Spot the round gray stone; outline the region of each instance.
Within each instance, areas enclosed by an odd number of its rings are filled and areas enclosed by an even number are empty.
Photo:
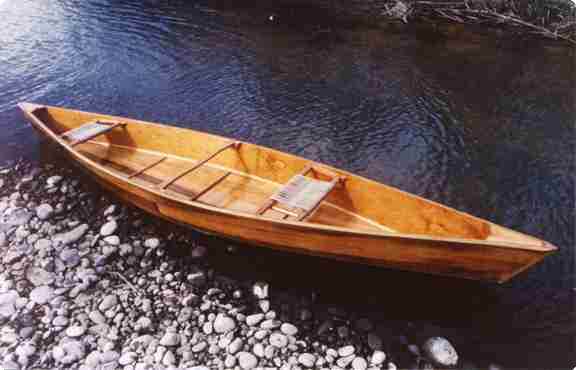
[[[309,353],[303,353],[298,356],[298,363],[299,363],[304,366],[309,368],[313,367],[316,361],[316,357],[313,354]]]
[[[258,359],[252,353],[246,352],[240,352],[237,357],[238,357],[238,362],[241,369],[246,370],[254,369],[257,365],[258,363]]]
[[[54,210],[52,206],[48,204],[42,204],[36,208],[36,213],[37,217],[41,220],[45,220],[47,219],[53,214]]]
[[[288,323],[283,323],[280,328],[281,332],[285,334],[286,335],[293,336],[297,334],[298,332],[298,328],[292,324]]]
[[[30,295],[30,299],[35,302],[39,304],[43,304],[46,303],[52,299],[54,293],[52,288],[46,285],[45,285],[34,288],[31,292]]]
[[[228,332],[235,329],[236,325],[235,321],[231,318],[225,315],[221,314],[219,314],[214,321],[213,327],[215,332],[220,334]]]
[[[458,355],[455,349],[450,342],[446,339],[442,337],[432,337],[427,340],[423,345],[423,349],[428,358],[432,361],[438,365],[443,366],[455,366],[458,361]]]
[[[115,295],[111,294],[104,297],[99,306],[99,310],[103,312],[115,306],[118,302],[118,297]]]

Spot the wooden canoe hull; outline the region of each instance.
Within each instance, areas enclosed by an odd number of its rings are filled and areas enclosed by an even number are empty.
[[[517,245],[507,246],[501,243],[428,237],[414,235],[365,232],[328,227],[318,227],[314,224],[299,222],[280,222],[262,217],[249,217],[211,207],[185,203],[169,195],[153,189],[148,189],[120,178],[93,161],[85,158],[61,140],[29,110],[23,109],[33,126],[52,141],[60,145],[69,156],[86,170],[97,182],[123,200],[140,208],[149,213],[176,223],[253,244],[288,251],[383,266],[397,269],[470,279],[503,282],[538,262],[555,248],[543,241],[542,248],[522,248]]]

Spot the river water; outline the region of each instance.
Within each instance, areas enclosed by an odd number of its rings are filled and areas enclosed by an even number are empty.
[[[15,106],[20,101],[38,102],[180,125],[270,146],[373,178],[547,240],[559,246],[557,254],[503,286],[445,279],[249,249],[246,256],[220,266],[239,276],[268,280],[301,296],[314,292],[318,304],[343,306],[386,323],[389,332],[396,330],[415,338],[425,334],[448,335],[462,355],[478,363],[494,361],[512,368],[568,368],[575,365],[574,180],[575,69],[573,49],[549,43],[499,41],[487,38],[441,40],[426,32],[392,32],[330,17],[313,7],[235,6],[191,1],[21,0],[0,2],[0,164],[22,156],[39,158],[39,140]]]

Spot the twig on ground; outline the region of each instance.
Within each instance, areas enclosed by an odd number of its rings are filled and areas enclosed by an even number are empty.
[[[116,272],[112,272],[112,274],[116,275],[122,279],[135,293],[136,295],[141,296],[142,296],[142,294],[130,281],[119,272],[115,271]]]

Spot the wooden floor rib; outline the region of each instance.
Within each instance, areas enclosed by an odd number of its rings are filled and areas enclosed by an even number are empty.
[[[86,142],[77,146],[78,150],[90,158],[103,164],[107,167],[142,185],[162,190],[173,196],[189,201],[196,201],[223,208],[253,214],[257,213],[262,204],[266,203],[271,195],[277,191],[279,185],[244,174],[233,172],[205,163],[199,166],[201,162],[182,158],[167,157],[161,154],[146,152],[118,146],[113,146],[100,142]],[[387,229],[375,223],[327,203],[323,202],[307,222],[366,230],[378,231]],[[275,219],[292,220],[297,220],[297,216],[271,208],[264,211],[263,216]],[[171,181],[175,173],[181,175]]]

